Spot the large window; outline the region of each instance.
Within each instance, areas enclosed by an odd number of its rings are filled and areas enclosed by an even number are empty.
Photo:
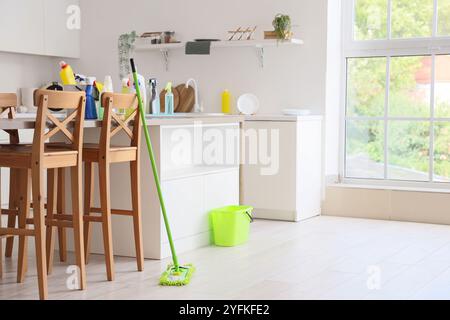
[[[349,180],[365,179],[374,181],[381,180],[435,183],[450,182],[450,0],[344,0],[344,48],[346,73],[345,108],[345,146],[343,154],[343,173],[345,178]]]

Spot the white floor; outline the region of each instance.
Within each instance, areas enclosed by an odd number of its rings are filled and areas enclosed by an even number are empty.
[[[450,299],[450,226],[432,225],[325,217],[321,217],[297,224],[267,221],[257,221],[252,225],[251,240],[247,245],[233,248],[208,247],[182,255],[181,261],[194,263],[198,269],[189,286],[180,288],[162,288],[157,285],[158,277],[168,261],[147,261],[145,273],[136,273],[134,259],[116,258],[117,277],[115,282],[106,282],[102,256],[94,256],[88,268],[88,289],[83,292],[67,290],[66,265],[57,265],[53,274],[49,279],[50,299],[57,299]],[[30,270],[25,284],[15,284],[15,261],[5,260],[6,275],[0,282],[0,299],[37,299],[37,284],[33,261],[30,262]]]

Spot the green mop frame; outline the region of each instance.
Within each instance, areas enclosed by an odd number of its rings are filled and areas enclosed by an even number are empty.
[[[168,238],[172,255],[173,264],[168,266],[167,270],[162,275],[160,279],[160,285],[169,286],[180,286],[187,285],[190,281],[195,269],[191,264],[180,266],[178,260],[173,240],[168,216],[166,210],[165,203],[158,173],[154,154],[148,127],[146,123],[145,113],[140,90],[138,83],[138,77],[134,59],[130,59],[131,66],[139,107],[139,111],[143,125],[146,142],[152,169],[160,203],[162,213]]]

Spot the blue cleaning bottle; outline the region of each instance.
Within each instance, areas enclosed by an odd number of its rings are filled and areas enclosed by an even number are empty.
[[[166,85],[165,104],[165,114],[169,115],[173,115],[174,113],[174,96],[172,90],[172,82],[168,82],[167,87]]]
[[[88,77],[87,80],[87,86],[85,90],[86,92],[86,100],[85,115],[85,119],[88,120],[95,120],[98,118],[97,113],[95,100],[94,93],[94,84],[97,78],[93,77]]]

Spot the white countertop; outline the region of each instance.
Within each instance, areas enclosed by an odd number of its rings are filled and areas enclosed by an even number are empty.
[[[245,120],[245,116],[235,115],[205,114],[193,114],[195,113],[187,115],[163,116],[146,116],[148,126],[159,126],[182,125],[190,125],[199,122],[202,124],[239,123]],[[17,113],[15,119],[0,119],[0,129],[33,129],[35,125],[36,113]],[[101,127],[101,121],[97,120],[84,120],[84,128],[94,128]],[[54,113],[57,118],[65,118],[65,113]]]
[[[245,116],[245,121],[266,121],[287,122],[313,121],[322,120],[323,116],[319,115],[297,116],[278,114],[255,114],[257,115]]]

